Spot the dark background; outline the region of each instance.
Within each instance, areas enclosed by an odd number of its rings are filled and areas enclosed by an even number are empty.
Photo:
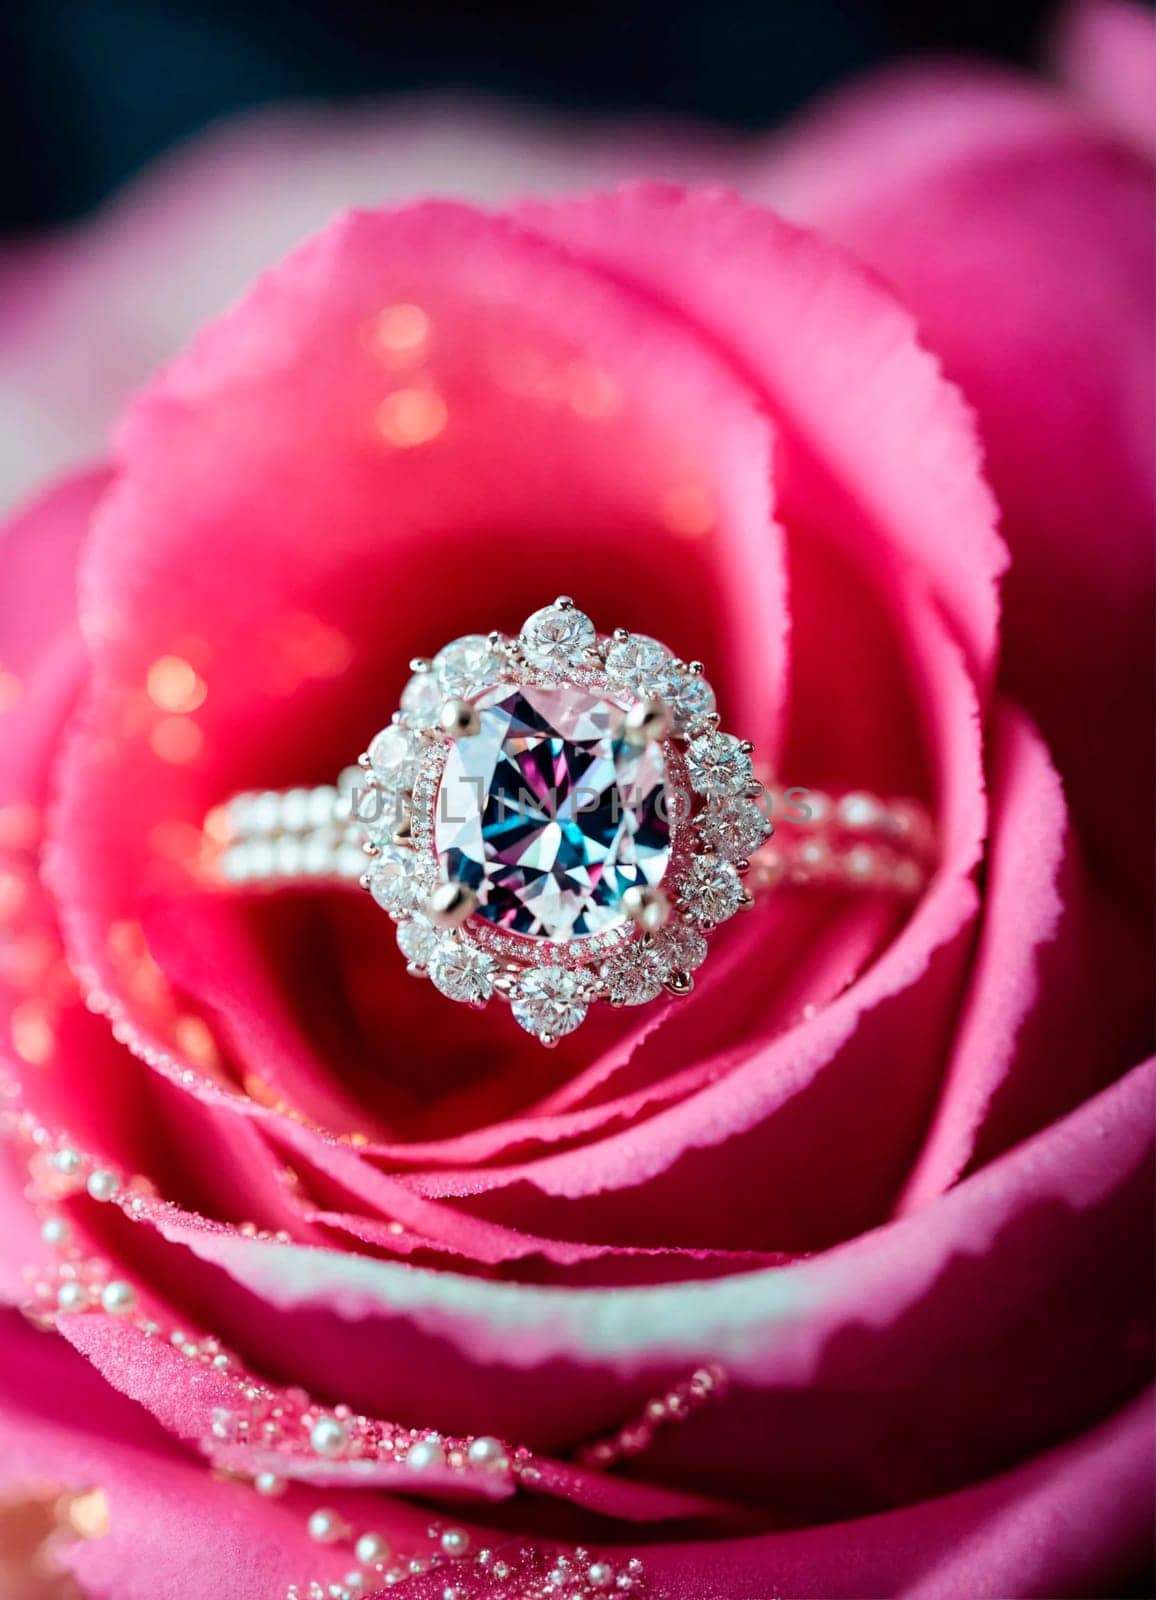
[[[0,0],[0,232],[11,234],[82,214],[161,149],[229,110],[276,99],[376,95],[425,87],[464,88],[556,107],[690,114],[734,126],[759,127],[774,123],[826,85],[887,59],[920,50],[951,48],[1022,63],[1034,58],[1054,7],[1049,0],[712,0],[575,0],[565,5],[539,0],[496,6],[453,0],[258,0]]]

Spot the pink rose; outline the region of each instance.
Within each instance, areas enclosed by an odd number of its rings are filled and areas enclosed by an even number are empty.
[[[652,186],[482,210],[441,202],[350,213],[289,256],[128,405],[107,464],[60,480],[13,518],[0,546],[5,612],[0,639],[0,994],[6,1131],[0,1285],[45,1333],[0,1313],[0,1471],[12,1494],[49,1481],[76,1493],[65,1557],[88,1595],[116,1600],[403,1592],[408,1598],[626,1594],[683,1600],[1120,1594],[1151,1556],[1152,1110],[1150,1007],[1152,168],[1141,116],[1103,95],[1154,36],[1127,11],[1079,15],[1060,58],[1082,69],[1070,95],[992,74],[922,70],[853,91],[768,149],[716,164],[816,233],[728,193]],[[546,1056],[498,1011],[468,1012],[409,979],[376,908],[341,892],[238,898],[208,890],[196,872],[203,815],[238,788],[327,782],[395,704],[408,658],[473,629],[510,626],[558,590],[708,661],[729,721],[800,784],[919,794],[935,812],[940,866],[916,904],[784,889],[725,931],[690,998],[593,1020]],[[9,264],[2,381],[77,445],[91,423],[67,405],[70,321],[118,250],[116,230],[90,239],[75,283],[58,248]],[[399,439],[372,426],[385,397],[410,393],[426,423]],[[383,347],[371,333],[392,305],[420,306],[416,337]],[[167,239],[162,190],[142,206]]]

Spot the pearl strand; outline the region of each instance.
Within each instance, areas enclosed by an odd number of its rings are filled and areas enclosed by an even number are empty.
[[[419,1551],[407,1558],[362,1563],[336,1582],[315,1579],[289,1585],[284,1600],[357,1600],[369,1593],[368,1584],[392,1589],[440,1568],[448,1579],[441,1600],[485,1600],[488,1595],[499,1600],[583,1600],[603,1600],[611,1594],[643,1600],[647,1590],[643,1560],[633,1556],[621,1561],[581,1546],[550,1553],[529,1546],[492,1548],[484,1547],[471,1555],[469,1536],[461,1529],[444,1529],[436,1522],[427,1530],[434,1549]],[[376,1540],[381,1536],[370,1534],[357,1541]],[[468,1574],[468,1583],[456,1581]]]
[[[343,773],[338,784],[285,790],[245,791],[210,812],[204,823],[205,852],[204,865],[209,874],[235,886],[316,880],[356,881],[367,867],[359,829],[352,813],[351,790],[365,775],[354,767]]]
[[[911,857],[864,843],[840,849],[821,836],[787,841],[777,836],[774,843],[763,847],[751,858],[750,887],[755,894],[784,886],[809,887],[821,886],[839,890],[887,892],[906,898],[918,896],[927,880],[924,868]]]
[[[774,826],[774,841],[754,851],[750,887],[758,892],[786,883],[918,895],[935,858],[935,832],[927,808],[911,799],[886,799],[862,789],[835,795],[820,789],[768,787],[760,804]],[[356,883],[366,871],[363,835],[351,811],[351,790],[366,779],[358,768],[345,771],[338,785],[241,793],[210,813],[205,822],[206,868],[221,881],[237,886],[266,886],[313,881]]]
[[[109,1275],[107,1263],[84,1255],[59,1204],[82,1196],[100,1205],[118,1205],[129,1219],[139,1218],[155,1192],[149,1180],[95,1160],[73,1141],[41,1124],[30,1112],[6,1107],[0,1118],[0,1134],[26,1146],[29,1181],[26,1193],[41,1221],[41,1238],[54,1253],[55,1265],[25,1270],[31,1296],[22,1309],[35,1325],[50,1331],[60,1316],[100,1310],[131,1322],[145,1337],[164,1340],[184,1358],[209,1367],[236,1390],[238,1406],[213,1409],[209,1437],[201,1444],[211,1460],[222,1442],[246,1442],[280,1450],[289,1466],[294,1458],[338,1460],[387,1459],[383,1446],[420,1478],[440,1471],[509,1474],[529,1487],[539,1476],[530,1451],[487,1434],[457,1438],[375,1422],[343,1406],[320,1408],[300,1389],[281,1389],[255,1380],[213,1336],[190,1336],[180,1327],[165,1332],[159,1320],[143,1314],[133,1284]],[[508,1594],[507,1582],[513,1577],[524,1600],[554,1600],[563,1587],[570,1600],[596,1600],[607,1593],[643,1594],[643,1563],[632,1557],[621,1567],[582,1548],[552,1555],[525,1546],[509,1554],[484,1548],[473,1554],[471,1536],[463,1527],[432,1524],[428,1532],[436,1548],[395,1560],[388,1538],[372,1529],[355,1530],[334,1510],[321,1505],[308,1513],[307,1532],[319,1545],[349,1543],[358,1565],[337,1582],[314,1580],[286,1591],[288,1600],[360,1600],[370,1585],[392,1587],[448,1563],[447,1571],[471,1562],[484,1587],[471,1583],[472,1596]],[[216,1475],[245,1482],[262,1498],[279,1498],[288,1491],[290,1478],[266,1467],[255,1473],[217,1466]],[[706,1368],[678,1390],[712,1389],[714,1382]],[[465,1591],[451,1581],[443,1592],[443,1600],[465,1600]],[[7,1079],[2,1086],[5,1099],[16,1098],[19,1087]],[[683,1406],[664,1400],[672,1421]],[[366,1443],[378,1446],[368,1457]]]
[[[517,1476],[527,1469],[532,1453],[489,1435],[456,1437],[382,1422],[354,1413],[349,1406],[321,1407],[298,1388],[281,1389],[252,1378],[212,1337],[194,1338],[175,1328],[167,1335],[169,1343],[187,1358],[202,1361],[236,1381],[236,1404],[215,1408],[205,1449],[211,1454],[223,1444],[249,1444],[282,1453],[287,1465],[303,1459],[391,1461],[419,1475],[439,1472]],[[28,1112],[5,1112],[1,1131],[26,1143],[29,1180],[26,1194],[41,1220],[41,1238],[54,1254],[53,1264],[25,1269],[30,1294],[23,1308],[28,1319],[47,1330],[59,1315],[101,1310],[132,1321],[150,1338],[162,1335],[161,1323],[140,1313],[138,1292],[127,1280],[111,1277],[107,1262],[86,1257],[74,1239],[73,1227],[59,1209],[60,1202],[83,1196],[120,1207],[129,1220],[140,1220],[156,1196],[152,1184],[141,1176],[129,1176],[96,1161],[65,1136],[38,1123]],[[247,1236],[290,1239],[244,1223],[237,1231]]]
[[[929,812],[921,803],[910,798],[886,799],[868,791],[859,790],[833,794],[824,790],[769,786],[766,792],[770,815],[776,827],[787,826],[809,832],[824,831],[830,834],[879,840],[927,862],[934,858],[936,847],[935,831]]]
[[[187,1359],[202,1362],[235,1382],[236,1404],[213,1408],[205,1450],[211,1457],[224,1445],[245,1445],[281,1455],[287,1468],[304,1460],[392,1462],[417,1474],[455,1473],[508,1475],[529,1489],[541,1478],[531,1451],[491,1435],[454,1436],[392,1424],[359,1414],[346,1405],[321,1407],[299,1388],[281,1388],[252,1377],[213,1336],[192,1337],[175,1327],[164,1337]],[[107,1262],[83,1256],[68,1220],[58,1209],[60,1202],[83,1194],[101,1204],[117,1204],[129,1220],[141,1220],[157,1197],[150,1181],[95,1161],[67,1137],[40,1124],[29,1113],[7,1111],[0,1123],[0,1130],[27,1143],[29,1182],[26,1194],[41,1220],[41,1238],[54,1253],[54,1265],[25,1269],[30,1290],[23,1312],[38,1326],[51,1329],[59,1315],[101,1310],[132,1321],[148,1338],[164,1335],[160,1322],[141,1313],[137,1289],[125,1279],[111,1277]],[[724,1392],[725,1374],[719,1366],[705,1366],[648,1403],[641,1416],[579,1454],[584,1462],[602,1467],[647,1448],[657,1427],[684,1421],[706,1401]],[[259,1493],[276,1494],[287,1476],[266,1465],[252,1479]],[[249,1237],[289,1239],[244,1223],[236,1230]]]
[[[780,787],[767,789],[771,816],[777,820],[773,839],[753,854],[751,884],[756,891],[786,884],[800,886],[822,885],[834,888],[891,892],[910,897],[920,893],[934,862],[936,846],[934,830],[927,809],[912,799],[885,800],[867,791],[851,791],[837,796],[821,790],[784,789]]]
[[[578,1459],[584,1464],[599,1468],[609,1467],[624,1459],[640,1454],[650,1446],[658,1429],[687,1421],[704,1404],[726,1392],[726,1375],[724,1369],[713,1364],[698,1368],[686,1379],[648,1401],[638,1416],[624,1424],[611,1435],[584,1446],[578,1453]]]

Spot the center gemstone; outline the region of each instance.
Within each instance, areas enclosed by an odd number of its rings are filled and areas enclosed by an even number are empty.
[[[665,762],[660,744],[633,747],[620,736],[625,710],[603,696],[571,685],[548,687],[505,685],[492,689],[475,701],[481,724],[478,734],[457,739],[450,748],[437,798],[435,840],[443,878],[467,884],[478,897],[477,914],[508,932],[560,941],[604,931],[624,923],[623,895],[630,887],[659,884],[670,858],[670,829],[665,804]]]

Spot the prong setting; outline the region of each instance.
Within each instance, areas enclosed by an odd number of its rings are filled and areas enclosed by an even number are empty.
[[[452,697],[444,702],[439,713],[439,727],[444,734],[451,738],[475,737],[480,729],[480,718],[477,709],[470,701],[457,697]]]
[[[441,883],[433,890],[425,904],[425,913],[436,926],[447,929],[458,929],[477,909],[477,896],[468,886],[457,882]]]
[[[632,705],[623,721],[623,736],[627,743],[639,747],[665,739],[670,732],[672,719],[670,709],[664,700],[657,696],[648,696]]]
[[[666,924],[671,914],[670,901],[662,889],[649,886],[633,886],[626,890],[622,898],[623,908],[634,923],[646,932],[655,932]]]

